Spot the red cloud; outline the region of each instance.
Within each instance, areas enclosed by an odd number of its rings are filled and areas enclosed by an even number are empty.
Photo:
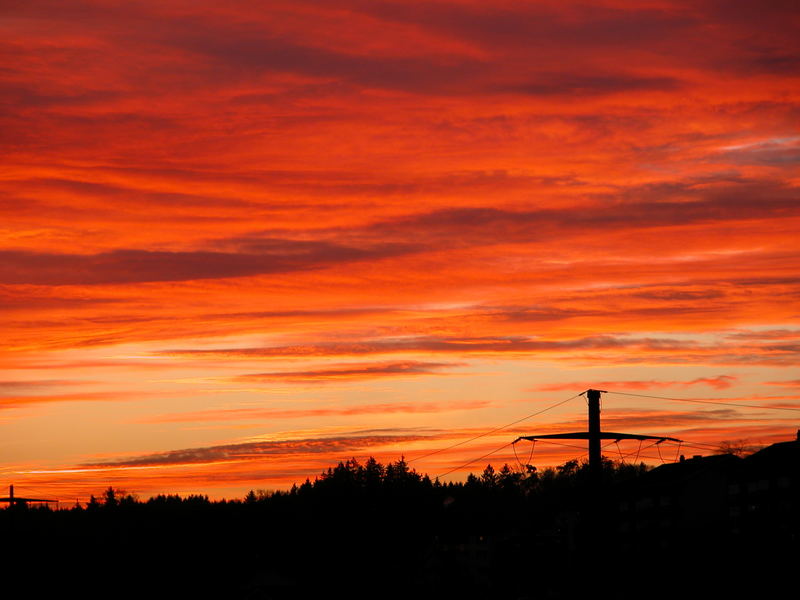
[[[256,409],[250,408],[228,409],[219,409],[188,413],[179,413],[164,415],[146,419],[147,423],[188,422],[244,420],[293,419],[338,416],[355,416],[373,414],[391,414],[404,413],[408,414],[433,413],[452,411],[481,409],[490,405],[489,401],[466,401],[441,403],[426,402],[412,403],[378,404],[332,408],[315,408],[280,410],[276,409]]]
[[[232,378],[233,381],[242,382],[267,381],[309,382],[329,382],[345,380],[393,377],[433,374],[445,368],[464,365],[459,363],[446,363],[411,361],[401,362],[359,363],[338,364],[328,368],[312,370],[246,374]]]
[[[723,375],[713,377],[698,378],[688,381],[663,381],[655,380],[633,381],[613,381],[575,382],[543,385],[535,388],[544,391],[579,390],[592,388],[601,389],[629,389],[646,390],[656,388],[681,386],[686,387],[698,385],[706,385],[718,389],[727,389],[734,385],[737,380],[735,376]]]

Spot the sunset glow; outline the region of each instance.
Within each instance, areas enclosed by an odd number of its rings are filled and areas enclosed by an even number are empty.
[[[608,430],[677,437],[699,445],[679,452],[704,455],[723,440],[764,444],[793,438],[798,427],[800,343],[800,11],[794,3],[649,0],[630,2],[314,1],[269,2],[29,0],[3,10],[0,205],[0,428],[0,481],[74,503],[111,485],[145,497],[161,492],[241,498],[249,489],[285,489],[347,458],[407,459],[419,471],[456,480],[491,463],[551,465],[586,454],[581,447],[546,445],[509,447],[462,467],[522,435],[586,429],[583,397],[471,442],[466,441],[594,387],[616,393],[603,396],[603,423]],[[675,458],[678,448],[665,445],[640,452],[652,465]],[[638,454],[639,444],[627,442],[605,448],[611,459]],[[662,400],[644,396],[726,402],[719,405]]]

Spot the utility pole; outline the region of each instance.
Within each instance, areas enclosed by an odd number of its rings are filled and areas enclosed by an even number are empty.
[[[6,497],[0,497],[0,502],[7,502],[10,509],[16,505],[24,505],[29,502],[46,503],[57,503],[56,500],[33,498],[28,498],[15,496],[13,483],[9,487],[9,495]]]
[[[592,389],[588,389],[586,393],[588,405],[588,431],[589,461],[591,477],[594,483],[599,483],[601,480],[602,462],[600,438],[601,433],[600,424],[600,397],[601,391]]]
[[[657,440],[657,445],[668,440],[678,442],[682,441],[675,438],[664,436],[653,436],[602,431],[600,422],[601,402],[601,394],[606,392],[602,390],[589,389],[584,392],[587,398],[588,406],[588,431],[580,432],[526,436],[519,437],[514,443],[523,440],[534,441],[548,439],[588,439],[589,463],[590,476],[595,492],[599,491],[602,481],[602,467],[601,440],[607,439],[616,441],[625,440]]]
[[[533,441],[551,439],[583,439],[588,440],[590,493],[585,499],[585,504],[583,508],[583,535],[585,540],[589,540],[589,546],[593,547],[596,540],[602,539],[603,523],[603,505],[606,499],[602,493],[602,463],[601,440],[640,440],[656,440],[657,445],[667,440],[678,442],[682,440],[665,436],[651,436],[645,435],[602,431],[600,418],[602,390],[589,389],[584,392],[587,398],[588,408],[588,431],[578,432],[524,436],[517,438],[514,443],[523,440]],[[575,543],[574,534],[569,532],[568,546],[572,547]]]

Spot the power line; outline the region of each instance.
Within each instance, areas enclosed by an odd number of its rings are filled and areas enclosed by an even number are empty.
[[[641,448],[641,444],[639,448],[636,452],[631,451],[622,455],[623,461],[625,457],[635,454],[637,455],[637,461],[640,456],[643,458],[656,458],[652,457],[642,456],[640,453],[660,443],[657,441]],[[663,458],[662,461],[663,463]]]
[[[35,493],[36,495],[43,496],[50,496],[50,499],[43,499],[42,501],[54,502],[58,502],[58,500],[52,496],[52,494],[48,492],[41,493],[38,488],[33,488],[26,486],[22,486],[17,484],[13,484],[13,488],[16,490],[21,490]]]
[[[581,393],[536,412],[510,423],[496,428],[466,440],[457,443],[447,447],[439,449],[412,459],[406,462],[412,462],[417,461],[468,443],[509,427],[553,409],[579,397]]]
[[[510,445],[514,448],[515,442],[504,444],[504,445],[480,457],[473,459],[466,463],[436,477],[442,477],[461,469],[498,452],[504,448]],[[580,448],[573,445],[554,442],[547,440],[548,443],[573,448]],[[611,442],[602,447],[604,448],[615,442]],[[586,454],[585,452],[577,457],[579,458]],[[576,396],[568,400],[573,400]],[[567,402],[565,400],[561,403]]]
[[[684,444],[683,446],[688,449],[691,449],[696,451],[707,452],[710,450],[708,449],[703,447],[697,446],[695,446],[691,444]]]
[[[700,442],[685,442],[684,445],[692,448],[710,451],[718,450],[720,445],[708,444]]]
[[[583,446],[579,446],[572,444],[568,444],[556,442],[548,439],[538,439],[537,442],[538,442],[560,446],[578,449],[583,449]],[[520,440],[515,440],[514,444],[515,443]]]
[[[718,448],[718,444],[711,443],[698,441],[694,441],[692,442],[688,442],[696,446],[706,446],[710,448]]]
[[[655,460],[659,460],[663,463],[670,461],[659,454],[659,456],[654,456],[642,455],[641,452],[649,449],[655,446],[660,446],[659,442],[655,441],[643,447],[640,447],[637,451],[625,453],[620,452],[620,456],[623,461],[627,457],[636,454],[638,458],[646,458]],[[437,478],[441,478],[452,473],[490,456],[496,453],[510,445],[512,446],[516,445],[512,442],[503,445],[490,452],[437,476]],[[554,442],[550,440],[545,440],[549,443],[565,447],[578,448],[572,445]],[[584,452],[567,461],[568,463],[572,460],[577,461],[588,454]],[[617,442],[611,441],[602,446],[603,450]],[[678,444],[679,448],[681,445],[691,447],[691,445],[686,443]]]
[[[774,407],[768,406],[726,402],[722,401],[721,402],[715,401],[680,398],[664,397],[631,393],[609,391],[607,392],[619,395],[639,397],[673,401],[697,403],[716,405],[730,406],[748,408],[753,408],[771,410],[779,410],[795,412],[800,412],[800,408],[782,407]]]
[[[483,459],[496,453],[508,446],[513,445],[513,442],[508,442],[502,446],[480,457],[474,459],[440,475],[436,478],[440,478],[450,474]]]
[[[619,395],[648,398],[671,401],[687,402],[748,408],[783,410],[800,412],[800,409],[781,407],[769,407],[720,401],[713,401],[679,398],[664,397],[640,394],[608,391]],[[582,393],[557,403],[542,410],[505,425],[471,438],[432,452],[411,460],[418,460],[448,450],[494,433],[573,400],[583,394]],[[602,450],[616,442],[620,458],[624,461],[625,457],[635,454],[644,458],[656,458],[640,455],[642,451],[655,446],[658,451],[658,458],[662,463],[666,462],[660,450],[660,443],[665,440],[656,441],[645,447],[639,446],[637,451],[624,454],[619,448],[618,441],[603,445]],[[510,445],[513,447],[515,456],[519,460],[516,454],[515,441],[510,444],[506,444],[480,457],[471,460],[439,476],[443,477],[496,453]],[[708,451],[719,447],[709,443],[697,442],[696,445],[687,442],[684,446],[698,448]],[[548,442],[567,447],[575,447],[568,444],[560,444],[547,440]],[[678,453],[682,445],[678,444]]]

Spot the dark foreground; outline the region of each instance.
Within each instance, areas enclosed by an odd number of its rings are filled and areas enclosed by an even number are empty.
[[[732,456],[705,457],[649,471],[642,466],[605,464],[601,487],[592,485],[585,466],[573,462],[542,472],[486,469],[480,477],[471,477],[466,483],[442,485],[410,470],[403,461],[384,466],[372,460],[363,465],[350,461],[286,493],[250,494],[244,501],[212,502],[203,497],[160,496],[144,502],[111,491],[90,507],[56,511],[19,505],[0,512],[5,590],[33,598],[77,593],[79,598],[103,597],[275,599],[338,596],[349,598],[575,598],[589,594],[615,598],[769,597],[796,592],[798,525],[797,441],[780,456],[742,459]]]

